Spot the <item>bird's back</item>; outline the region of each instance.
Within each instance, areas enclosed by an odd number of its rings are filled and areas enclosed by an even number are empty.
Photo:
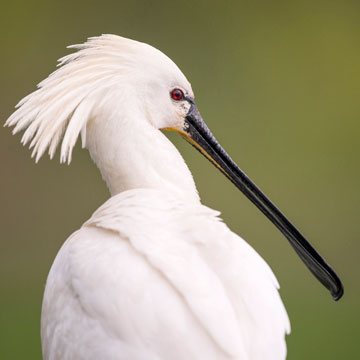
[[[45,359],[122,359],[126,360],[179,359],[244,359],[252,360],[269,359],[280,360],[286,357],[285,333],[289,331],[289,324],[286,312],[278,294],[276,280],[271,270],[258,254],[245,242],[229,230],[225,224],[217,217],[218,213],[200,204],[187,203],[176,197],[159,191],[142,189],[127,191],[113,197],[100,207],[83,227],[69,238],[60,250],[49,274],[44,298],[42,316],[42,345]]]

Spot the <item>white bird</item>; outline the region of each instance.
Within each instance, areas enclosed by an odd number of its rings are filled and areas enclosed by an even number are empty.
[[[23,130],[22,144],[30,143],[37,162],[48,148],[51,159],[62,138],[60,161],[70,163],[72,151],[79,135],[106,182],[112,197],[96,211],[82,227],[68,238],[58,253],[48,276],[42,307],[41,332],[43,359],[67,359],[176,360],[203,359],[280,360],[286,357],[285,335],[290,331],[289,320],[277,290],[278,283],[268,265],[245,241],[231,231],[218,217],[219,213],[201,204],[192,176],[181,155],[160,130],[176,130],[209,159],[283,232],[304,262],[337,299],[342,296],[342,285],[335,273],[294,227],[236,165],[215,140],[197,110],[191,85],[176,65],[160,51],[146,44],[112,35],[90,38],[85,44],[70,46],[78,51],[59,60],[59,69],[39,84],[39,88],[21,101],[16,112],[7,120],[6,125],[15,126],[13,133]]]

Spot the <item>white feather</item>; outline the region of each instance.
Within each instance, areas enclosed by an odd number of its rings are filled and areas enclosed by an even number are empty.
[[[21,100],[17,105],[18,110],[13,113],[4,125],[9,126],[14,126],[13,133],[26,129],[21,141],[24,145],[30,142],[30,148],[34,148],[32,155],[38,161],[50,145],[49,153],[52,157],[60,140],[66,129],[70,128],[65,138],[66,144],[62,146],[61,157],[61,162],[71,162],[72,149],[76,142],[80,129],[84,129],[91,113],[89,109],[76,112],[77,108],[85,97],[89,97],[92,92],[107,88],[114,82],[121,82],[121,78],[129,74],[132,61],[126,61],[131,51],[131,44],[136,42],[113,35],[104,35],[98,38],[91,38],[84,44],[68,47],[80,50],[76,53],[70,54],[58,60],[60,68],[55,71],[46,79],[39,83],[38,89]],[[123,52],[117,52],[113,49],[123,49]],[[70,134],[74,129],[75,133]]]
[[[163,192],[151,190],[131,190],[113,197],[97,210],[78,232],[68,239],[59,253],[50,273],[44,298],[42,328],[42,335],[45,340],[52,338],[56,327],[60,333],[56,335],[60,342],[45,341],[45,354],[59,354],[66,346],[74,336],[78,339],[76,349],[72,349],[72,358],[83,359],[100,358],[85,351],[86,356],[80,353],[87,344],[103,344],[102,351],[119,354],[117,359],[206,359],[277,360],[285,358],[286,350],[284,336],[290,329],[287,316],[276,289],[277,283],[270,269],[254,250],[240,238],[230,231],[217,217],[218,213],[199,204],[195,206]],[[80,313],[64,315],[75,304]],[[132,357],[133,352],[144,355]],[[62,359],[70,358],[63,355]]]

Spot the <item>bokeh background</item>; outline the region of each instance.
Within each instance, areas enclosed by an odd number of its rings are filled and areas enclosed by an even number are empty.
[[[355,359],[358,355],[360,309],[359,270],[360,186],[359,156],[360,34],[360,2],[356,0],[234,1],[154,1],[150,0],[124,1],[77,1],[1,0],[0,24],[1,38],[0,97],[1,123],[5,122],[18,100],[35,89],[36,84],[54,70],[57,59],[70,51],[64,47],[102,33],[112,33],[150,43],[164,52],[176,62],[191,81],[200,111],[215,135],[242,168],[306,235],[340,274],[345,286],[345,297],[337,304],[303,265],[283,237],[244,196],[198,153],[175,135],[169,135],[182,152],[194,175],[204,204],[220,210],[227,224],[249,242],[270,264],[281,284],[281,293],[292,322],[292,335],[288,337],[288,359]],[[0,359],[41,359],[39,328],[42,295],[47,274],[54,258],[63,241],[87,219],[109,196],[105,185],[87,152],[77,147],[70,167],[44,157],[37,165],[30,158],[30,152],[19,144],[20,135],[12,137],[9,128],[0,128]]]

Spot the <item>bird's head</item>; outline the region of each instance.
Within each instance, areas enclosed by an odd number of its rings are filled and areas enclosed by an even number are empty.
[[[196,106],[191,86],[181,71],[168,57],[158,50],[146,44],[112,35],[105,35],[90,39],[85,44],[70,46],[79,50],[59,60],[59,69],[38,85],[37,90],[19,102],[17,111],[7,120],[6,125],[14,127],[13,133],[26,129],[22,138],[23,144],[30,143],[37,161],[47,149],[52,158],[61,139],[61,162],[70,162],[72,150],[80,133],[85,146],[87,129],[96,118],[109,119],[116,118],[107,133],[115,131],[120,134],[124,128],[117,128],[119,115],[127,121],[140,122],[129,129],[130,134],[141,128],[165,129],[178,132],[204,155],[254,203],[275,225],[285,236],[303,261],[311,271],[331,292],[335,299],[339,299],[343,293],[341,281],[332,269],[303,236],[233,161],[215,139],[203,120]],[[110,121],[102,121],[99,126],[105,128]],[[124,114],[133,113],[127,119]],[[124,156],[128,154],[117,154],[112,156]]]

